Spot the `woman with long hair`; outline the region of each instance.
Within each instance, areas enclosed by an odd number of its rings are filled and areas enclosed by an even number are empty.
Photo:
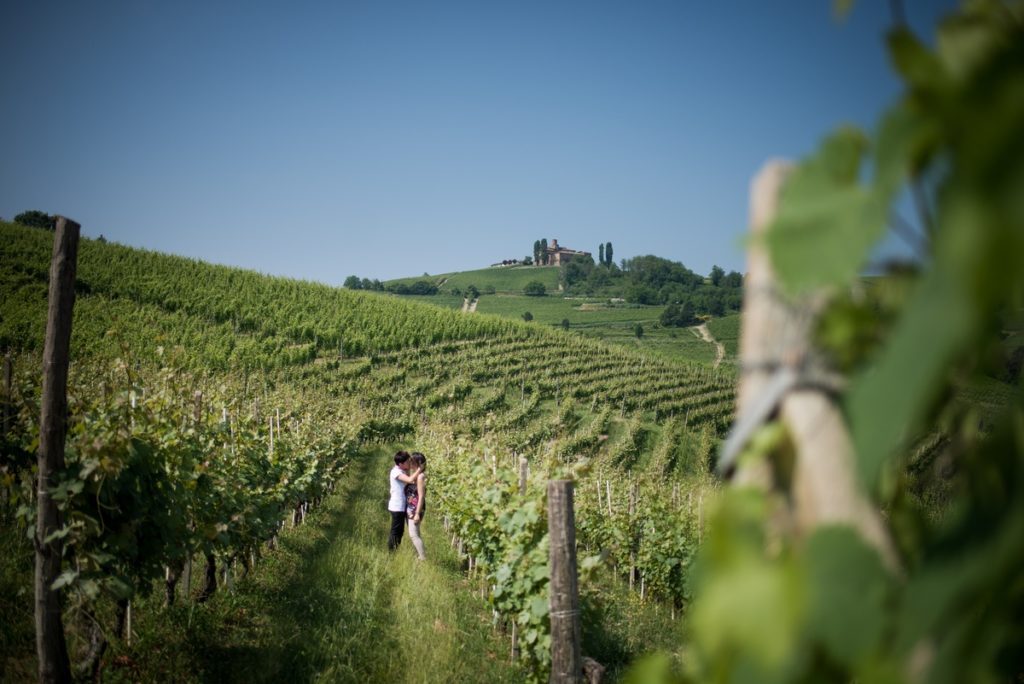
[[[414,546],[419,560],[426,560],[424,546],[420,532],[420,527],[426,508],[425,496],[426,492],[426,458],[422,453],[414,452],[411,456],[413,467],[417,469],[414,473],[414,482],[406,485],[406,494],[409,535]]]

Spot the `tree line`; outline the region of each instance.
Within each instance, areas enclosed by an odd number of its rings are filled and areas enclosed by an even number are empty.
[[[696,273],[681,263],[651,255],[646,255],[622,260],[621,267],[610,260],[611,243],[607,243],[598,255],[605,260],[599,265],[594,263],[592,258],[578,257],[562,266],[561,279],[566,293],[596,296],[620,296],[631,304],[650,305],[668,305],[661,324],[671,326],[692,325],[697,315],[720,316],[741,309],[743,276],[737,271],[727,272],[716,264],[707,277]]]

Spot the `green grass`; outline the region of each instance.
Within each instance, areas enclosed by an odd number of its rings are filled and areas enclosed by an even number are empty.
[[[404,295],[400,296],[401,299],[417,301],[441,307],[461,310],[465,299],[461,296],[455,296],[439,294],[434,296],[424,295]],[[397,294],[393,296],[399,297]]]
[[[486,286],[493,286],[497,292],[514,293],[521,293],[526,284],[535,280],[543,283],[548,292],[556,292],[558,287],[559,267],[551,266],[544,267],[519,266],[515,267],[496,267],[453,273],[405,278],[386,281],[385,284],[412,283],[421,280],[426,280],[440,286],[443,291],[456,287],[464,291],[470,285],[475,285],[482,293]]]
[[[568,319],[571,326],[586,326],[616,322],[642,322],[645,326],[655,324],[665,307],[650,306],[610,305],[607,299],[601,300],[586,298],[565,298],[557,294],[540,297],[533,297],[522,295],[502,295],[483,295],[479,300],[477,312],[493,314],[509,318],[520,318],[524,312],[529,311],[534,317],[534,321],[539,324],[558,325],[564,319]]]
[[[740,329],[740,319],[741,315],[737,313],[723,317],[713,319],[708,322],[708,329],[712,336],[722,343],[726,352],[726,360],[735,360],[738,356],[738,348]]]

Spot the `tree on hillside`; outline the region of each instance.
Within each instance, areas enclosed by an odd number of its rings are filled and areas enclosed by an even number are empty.
[[[725,274],[724,270],[720,267],[718,265],[714,265],[710,273],[710,279],[712,284],[716,286],[720,285]]]
[[[540,240],[535,240],[533,247],[533,262],[539,265],[541,260],[541,244]]]
[[[644,335],[644,328],[640,323],[636,323],[634,327],[634,333],[637,339],[641,339]]]
[[[601,266],[605,264],[605,246],[603,242],[599,246],[599,258],[598,262]]]
[[[663,327],[683,327],[693,325],[697,322],[694,316],[694,308],[690,301],[686,301],[682,303],[673,303],[667,306],[660,316],[660,322]]]
[[[527,257],[524,257],[523,264],[527,266],[533,265],[534,261],[533,257],[529,256],[525,256]]]
[[[611,266],[613,263],[613,247],[610,241],[605,244],[605,255],[606,265]]]
[[[528,322],[532,321],[534,317],[533,316],[531,312],[527,311],[522,315],[523,320],[527,322]]]
[[[723,278],[723,286],[731,288],[741,288],[743,285],[743,275],[736,271],[731,271]]]
[[[568,318],[563,318],[561,322],[561,327],[565,330],[569,330],[570,326],[570,322]]]
[[[536,281],[529,281],[524,287],[524,294],[528,296],[546,296],[546,289],[543,283]]]
[[[478,299],[480,295],[480,292],[476,286],[471,284],[466,287],[466,296],[472,299]]]
[[[357,289],[362,289],[362,283],[359,277],[355,275],[350,275],[344,282],[344,287],[350,289],[359,290]]]
[[[586,256],[574,258],[561,266],[560,276],[566,287],[572,288],[578,284],[586,281],[594,268],[592,257]]]
[[[548,256],[547,252],[548,246],[546,238],[540,239],[540,247],[539,258],[537,262],[538,265],[548,265]]]
[[[47,213],[37,210],[30,210],[20,213],[13,218],[14,222],[25,226],[53,230],[55,229],[55,218]]]

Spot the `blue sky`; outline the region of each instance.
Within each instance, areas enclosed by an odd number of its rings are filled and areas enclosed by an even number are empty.
[[[613,241],[616,259],[644,254],[668,257],[706,274],[713,264],[742,271],[749,179],[769,157],[799,158],[841,122],[870,127],[898,89],[882,48],[889,2],[861,0],[845,23],[835,21],[829,1],[775,2],[256,2],[112,0],[97,3],[7,0],[0,5],[0,92],[5,106],[0,134],[0,217],[35,208],[77,219],[86,235],[270,273],[339,284],[350,274],[380,279],[474,268],[530,253],[534,239],[557,238],[564,246],[596,252],[599,243]],[[955,6],[952,0],[906,1],[909,22],[927,37],[937,16]]]

